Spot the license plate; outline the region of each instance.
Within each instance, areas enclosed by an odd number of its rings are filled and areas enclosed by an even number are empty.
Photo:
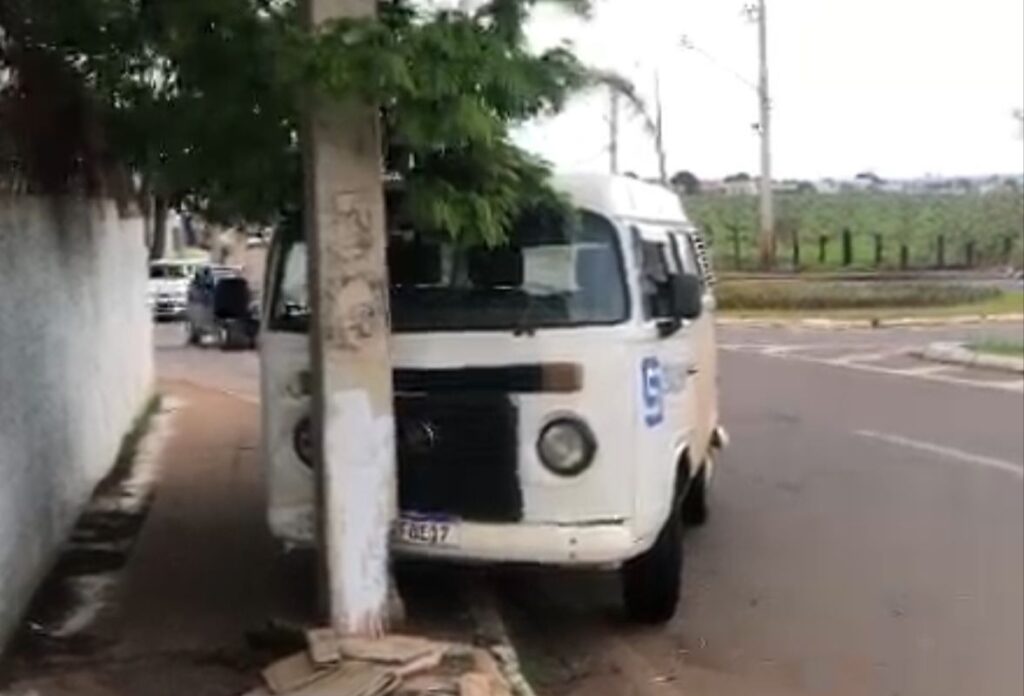
[[[411,516],[404,516],[396,522],[393,534],[395,541],[404,545],[432,547],[454,547],[459,545],[459,528],[457,522],[449,519],[430,518]]]

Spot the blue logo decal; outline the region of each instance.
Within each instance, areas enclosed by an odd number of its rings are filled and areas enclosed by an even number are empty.
[[[658,426],[664,420],[664,380],[662,368],[657,358],[644,358],[641,371],[642,375],[642,393],[644,420],[648,427]]]

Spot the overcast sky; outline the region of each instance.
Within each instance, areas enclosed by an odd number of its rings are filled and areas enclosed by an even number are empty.
[[[775,126],[775,173],[778,178],[850,177],[866,169],[885,177],[1017,173],[1024,170],[1024,143],[1011,113],[1024,105],[1024,2],[1018,0],[769,0],[769,43]],[[655,70],[660,73],[664,103],[669,170],[690,169],[705,179],[742,171],[757,172],[758,154],[756,93],[739,78],[757,79],[756,28],[742,17],[743,0],[596,0],[597,13],[586,23],[544,6],[535,13],[530,35],[538,48],[572,40],[578,54],[588,64],[617,70],[631,78],[648,98],[652,98]],[[595,94],[577,98],[562,116],[528,127],[519,136],[520,142],[566,170],[608,170],[608,96]],[[621,169],[651,176],[658,170],[652,147],[636,120],[623,117]],[[713,58],[678,48],[682,34]]]

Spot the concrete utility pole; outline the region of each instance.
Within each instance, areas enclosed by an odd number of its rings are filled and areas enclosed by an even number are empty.
[[[611,174],[616,175],[619,173],[619,142],[620,120],[620,95],[614,86],[609,86],[610,100],[609,127],[609,147],[610,169]]]
[[[757,15],[759,39],[759,73],[758,92],[760,108],[759,132],[761,140],[760,216],[760,227],[759,246],[761,267],[766,269],[773,268],[775,260],[775,226],[772,184],[771,149],[771,103],[769,87],[766,0],[759,0]]]
[[[385,631],[389,577],[388,536],[396,510],[396,466],[388,317],[388,290],[379,116],[376,105],[350,101],[338,102],[314,93],[308,106],[305,140],[306,214],[312,310],[311,361],[317,484],[317,509],[323,592],[330,623],[342,633],[373,636]],[[374,16],[377,0],[306,0],[307,18],[313,30],[335,18]]]

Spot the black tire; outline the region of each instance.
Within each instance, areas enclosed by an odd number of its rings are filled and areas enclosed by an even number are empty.
[[[665,624],[674,617],[680,596],[683,560],[683,527],[678,512],[674,509],[651,549],[626,563],[621,570],[623,600],[627,616],[631,621],[651,625]]]
[[[219,344],[222,351],[229,351],[238,349],[244,339],[242,338],[238,327],[235,322],[227,321],[221,329],[219,335],[220,337]]]
[[[185,328],[187,345],[194,346],[200,345],[201,341],[201,337],[194,324],[190,319],[186,319]]]
[[[709,496],[710,489],[709,472],[709,467],[707,463],[700,468],[699,473],[692,480],[683,502],[682,513],[683,521],[687,526],[698,527],[706,524],[710,515]]]
[[[217,340],[217,344],[222,351],[227,351],[235,349],[236,345],[236,333],[231,322],[218,327],[216,332]]]

